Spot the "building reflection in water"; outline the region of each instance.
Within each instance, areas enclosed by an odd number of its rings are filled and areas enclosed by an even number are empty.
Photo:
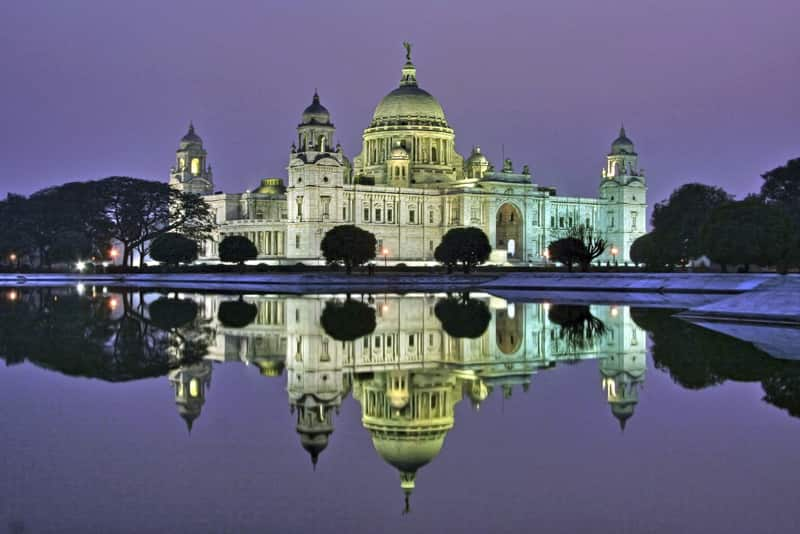
[[[516,389],[527,390],[535,373],[555,368],[557,364],[599,359],[600,381],[612,413],[623,427],[633,414],[645,373],[645,334],[630,318],[627,308],[512,303],[484,295],[433,296],[420,294],[349,299],[343,296],[297,297],[262,296],[241,298],[219,295],[195,296],[201,316],[212,323],[215,334],[203,360],[183,362],[169,373],[180,415],[189,427],[200,414],[211,379],[211,362],[239,361],[255,365],[265,377],[285,377],[290,409],[296,416],[296,432],[314,467],[330,441],[343,400],[350,394],[361,404],[363,427],[369,431],[376,452],[397,471],[408,508],[418,471],[439,454],[454,423],[455,406],[466,397],[476,409],[496,389],[509,398]],[[231,309],[230,302],[246,303],[234,320],[226,319],[218,311]]]

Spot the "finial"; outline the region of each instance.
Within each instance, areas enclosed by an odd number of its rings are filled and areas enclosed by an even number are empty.
[[[624,123],[625,122],[621,121],[620,136],[621,137],[626,137],[625,126],[624,128]]]
[[[312,465],[312,470],[315,471],[316,471],[316,467],[318,462],[318,456],[317,454],[313,454],[311,455]]]
[[[319,97],[317,88],[315,88],[315,91],[313,97],[313,102],[318,104],[320,100],[320,97]]]
[[[410,513],[410,497],[411,491],[406,491],[408,492],[405,492],[404,500],[404,504],[403,515]]]
[[[404,41],[403,44],[404,49],[405,47],[406,55],[406,60],[409,64],[411,61],[411,53],[412,45],[409,41]]]
[[[190,132],[192,132],[194,131],[194,127],[193,122],[194,121],[190,120],[189,129]]]

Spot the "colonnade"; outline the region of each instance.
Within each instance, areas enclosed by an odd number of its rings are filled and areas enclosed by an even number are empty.
[[[413,162],[427,164],[440,164],[445,165],[450,163],[449,153],[451,146],[451,142],[445,139],[421,137],[414,136],[411,140],[411,146],[405,146]],[[396,138],[388,137],[379,139],[369,140],[365,142],[367,165],[374,165],[383,164],[390,156]],[[405,137],[401,138],[400,141],[406,141]]]

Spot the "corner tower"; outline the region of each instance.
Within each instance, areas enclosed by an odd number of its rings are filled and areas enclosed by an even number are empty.
[[[211,166],[207,164],[207,153],[203,146],[203,141],[195,131],[194,124],[190,122],[188,132],[181,138],[179,147],[176,153],[176,164],[170,170],[170,186],[179,190],[201,195],[213,194],[213,177]]]
[[[320,241],[329,227],[342,222],[352,214],[341,192],[344,185],[350,182],[350,163],[345,156],[340,145],[331,144],[335,134],[335,127],[331,120],[330,113],[321,103],[319,94],[315,91],[310,105],[304,109],[297,130],[297,144],[293,143],[291,147],[288,174],[287,198],[289,223],[287,232],[286,257],[297,259],[318,259],[320,249]]]
[[[630,247],[633,241],[646,232],[647,209],[646,194],[647,190],[644,170],[639,167],[638,155],[635,150],[634,144],[627,136],[624,126],[621,126],[618,137],[612,142],[611,149],[606,158],[606,165],[603,169],[600,187],[600,197],[607,207],[601,215],[602,226],[601,230],[609,242],[609,246],[602,260],[622,263],[630,261]]]

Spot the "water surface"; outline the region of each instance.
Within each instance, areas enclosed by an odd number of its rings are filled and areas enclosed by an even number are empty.
[[[22,532],[795,532],[800,526],[797,491],[800,419],[800,362],[775,359],[745,343],[671,318],[672,312],[613,306],[567,306],[557,302],[513,303],[485,295],[325,296],[230,295],[124,291],[82,287],[3,291],[0,302],[0,400],[0,531]]]

